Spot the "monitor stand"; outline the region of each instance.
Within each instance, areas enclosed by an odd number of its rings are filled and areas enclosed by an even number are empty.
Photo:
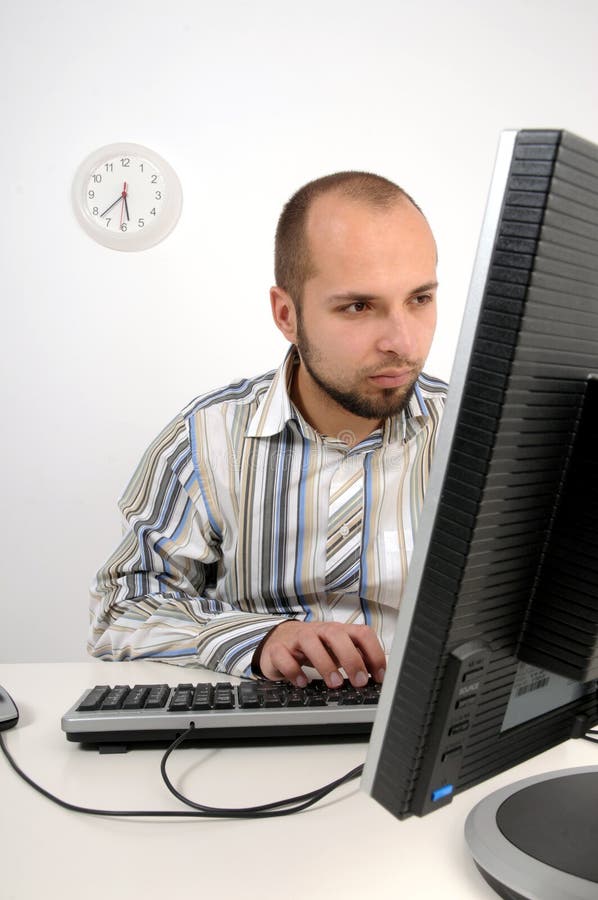
[[[478,869],[497,894],[505,900],[595,900],[598,896],[598,766],[557,771],[523,780],[493,793],[477,804],[468,816],[465,825],[465,838]]]

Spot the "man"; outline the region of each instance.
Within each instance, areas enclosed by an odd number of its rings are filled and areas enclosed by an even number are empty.
[[[369,676],[382,680],[445,397],[445,385],[421,374],[436,325],[436,246],[425,217],[403,190],[380,176],[351,172],[324,177],[301,188],[283,209],[276,235],[275,284],[270,293],[274,322],[292,346],[279,370],[195,399],[151,444],[120,503],[127,529],[122,543],[98,574],[92,594],[89,652],[106,659],[159,658],[183,664],[200,664],[230,674],[289,680],[301,687],[308,681],[303,666],[314,668],[334,688],[346,674],[354,686],[362,686]]]

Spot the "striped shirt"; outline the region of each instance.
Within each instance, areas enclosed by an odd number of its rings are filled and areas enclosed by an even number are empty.
[[[408,407],[351,449],[338,438],[321,436],[305,420],[289,398],[289,386],[296,357],[292,348],[280,368],[263,376],[239,382],[194,400],[164,429],[147,450],[119,503],[124,520],[124,538],[98,573],[92,587],[89,653],[107,660],[148,658],[206,667],[233,675],[250,676],[252,656],[260,643],[281,617],[371,625],[388,654],[422,504],[446,394],[446,384],[421,373]],[[344,541],[348,541],[348,565],[340,565]]]

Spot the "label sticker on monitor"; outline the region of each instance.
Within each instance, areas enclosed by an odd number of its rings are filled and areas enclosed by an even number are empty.
[[[595,690],[595,682],[583,684],[520,661],[514,680],[501,731],[505,730],[528,721],[538,716],[578,699],[586,693]]]

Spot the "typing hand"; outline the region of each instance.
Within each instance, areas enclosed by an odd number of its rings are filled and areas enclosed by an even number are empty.
[[[353,687],[363,686],[367,681],[369,672],[378,683],[382,681],[386,664],[385,655],[376,635],[368,625],[349,625],[332,622],[303,622],[295,620],[288,620],[274,628],[263,642],[259,650],[259,664],[262,674],[269,680],[287,680],[302,688],[307,682],[307,677],[300,666],[307,665],[316,669],[330,688],[338,687],[344,680],[339,668],[344,669]]]

